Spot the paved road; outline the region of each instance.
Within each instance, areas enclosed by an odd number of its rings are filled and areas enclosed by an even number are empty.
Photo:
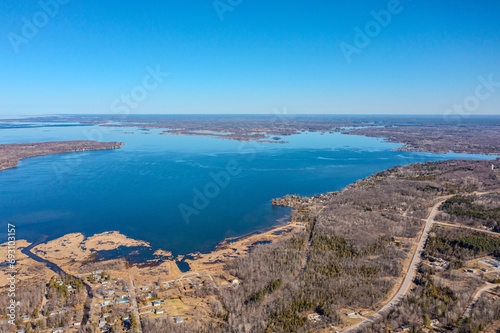
[[[432,226],[433,225],[435,216],[437,215],[439,206],[446,200],[452,196],[441,197],[439,201],[433,206],[429,215],[425,221],[425,226],[412,259],[408,270],[398,291],[390,301],[378,311],[375,314],[359,323],[344,330],[343,332],[354,332],[371,324],[376,320],[381,319],[396,305],[400,302],[408,291],[415,276],[418,265],[421,260],[421,256]]]
[[[473,297],[470,304],[469,305],[465,311],[463,317],[462,315],[462,319],[463,319],[469,316],[472,309],[480,297],[483,293],[498,286],[499,285],[489,283],[485,283],[487,284],[480,289],[479,289]]]

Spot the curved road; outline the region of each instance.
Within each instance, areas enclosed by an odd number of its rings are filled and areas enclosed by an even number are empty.
[[[462,317],[462,319],[469,316],[472,309],[479,299],[482,294],[487,291],[496,287],[498,287],[498,285],[489,283],[485,283],[487,284],[481,288],[476,292],[471,301],[469,305],[465,311]]]
[[[381,319],[396,305],[400,302],[408,291],[416,274],[417,268],[421,260],[421,256],[432,226],[439,207],[442,203],[452,196],[441,197],[439,201],[433,206],[429,215],[426,221],[424,229],[421,236],[407,272],[398,291],[391,300],[372,316],[344,330],[343,332],[355,332],[358,330],[368,326],[377,320]]]

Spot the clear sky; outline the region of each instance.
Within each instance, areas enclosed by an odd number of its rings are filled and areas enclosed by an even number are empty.
[[[348,114],[352,113],[443,114],[455,105],[467,104],[471,114],[500,114],[500,84],[485,86],[479,78],[500,82],[500,0],[469,1],[401,0],[399,5],[393,1],[349,1],[345,0],[289,1],[252,0],[132,1],[61,0],[56,9],[53,0],[31,1],[0,0],[0,114],[99,113],[196,113],[272,113],[278,110],[294,114],[333,113]],[[149,72],[158,70],[162,73],[154,79]]]

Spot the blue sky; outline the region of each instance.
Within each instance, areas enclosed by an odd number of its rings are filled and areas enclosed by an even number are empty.
[[[475,95],[481,77],[500,83],[500,4],[497,0],[441,2],[427,0],[375,1],[311,1],[216,0],[196,1],[125,1],[65,0],[54,10],[53,0],[31,1],[1,0],[0,5],[0,114],[109,113],[124,111],[141,114],[162,113],[174,114],[185,113],[273,113],[275,109],[293,114],[350,113],[443,114],[456,104],[460,105]],[[471,108],[471,114],[500,114],[500,86],[494,86],[489,95]],[[372,28],[367,45],[355,43],[356,31],[366,32],[367,25]],[[390,22],[376,23],[372,12],[390,12]],[[158,68],[169,75],[156,82],[148,76],[150,71]],[[348,61],[340,45],[349,45],[357,48]],[[37,31],[29,31],[29,25],[34,25]]]

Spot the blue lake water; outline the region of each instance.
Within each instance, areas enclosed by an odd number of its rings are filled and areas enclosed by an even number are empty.
[[[248,143],[204,137],[158,135],[159,131],[124,128],[89,126],[50,126],[23,128],[7,128],[0,126],[0,143],[8,143],[91,139],[126,142],[122,149],[63,154],[38,157],[22,160],[17,168],[0,171],[0,233],[4,238],[7,222],[17,225],[17,237],[35,241],[44,236],[51,239],[73,232],[82,232],[89,235],[106,231],[117,230],[132,238],[150,242],[153,247],[171,251],[174,255],[209,251],[224,238],[235,237],[267,228],[283,222],[289,210],[271,206],[270,199],[288,194],[312,195],[341,189],[352,182],[396,165],[456,158],[496,158],[479,155],[437,154],[393,151],[398,145],[371,138],[338,134],[305,133],[286,137],[287,144],[267,143]],[[228,177],[228,168],[234,172]],[[127,135],[121,132],[135,132]]]

